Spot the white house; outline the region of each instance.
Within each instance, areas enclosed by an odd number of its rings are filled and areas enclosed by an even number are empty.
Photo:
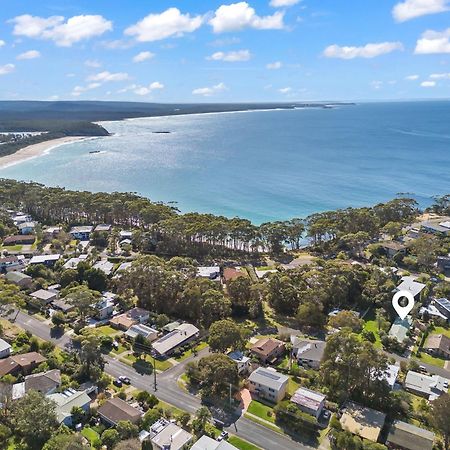
[[[164,418],[161,418],[151,426],[149,436],[154,450],[179,450],[187,448],[189,443],[193,440],[193,435],[192,435],[174,423],[171,422]]]
[[[11,345],[2,339],[0,337],[0,359],[8,357],[11,353]]]
[[[153,341],[157,339],[158,335],[158,331],[148,326],[141,324],[135,324],[137,325],[133,325],[125,332],[125,336],[130,339],[134,339],[139,335],[150,341]]]
[[[276,371],[275,369],[270,368],[258,367],[248,378],[248,387],[251,394],[263,399],[268,400],[274,403],[277,403],[282,400],[285,396],[288,383],[289,377]]]
[[[251,369],[251,359],[243,354],[242,352],[238,351],[234,351],[229,353],[228,352],[228,357],[236,363],[238,370],[238,374],[240,375],[249,373]]]
[[[93,226],[75,226],[69,232],[72,237],[77,240],[84,241],[89,240],[91,232],[93,231]]]

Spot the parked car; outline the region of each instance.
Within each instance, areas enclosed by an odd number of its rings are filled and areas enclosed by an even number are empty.
[[[119,380],[123,383],[130,386],[131,382],[130,378],[129,378],[125,376],[119,376]]]
[[[123,384],[122,381],[118,378],[114,380],[113,383],[116,387],[122,387]]]
[[[228,439],[229,435],[227,431],[222,431],[220,435],[218,436],[217,441],[220,441]]]

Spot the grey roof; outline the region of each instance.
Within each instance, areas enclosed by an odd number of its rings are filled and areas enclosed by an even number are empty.
[[[34,292],[29,295],[34,298],[35,298],[44,302],[48,303],[57,297],[57,293],[42,289],[39,290]]]
[[[7,342],[4,340],[0,338],[0,352],[4,351],[11,348],[11,345]]]
[[[61,424],[66,418],[71,416],[71,412],[73,407],[83,407],[86,405],[90,404],[91,399],[90,398],[85,391],[76,391],[72,389],[69,389],[61,393],[56,393],[48,395],[47,398],[55,402],[56,404],[56,411],[57,419]]]
[[[189,433],[174,423],[168,421],[167,419],[161,418],[151,426],[150,433],[151,441],[159,448],[170,448],[170,450],[177,450],[181,449],[192,440],[193,436]]]
[[[137,325],[132,325],[125,333],[125,335],[131,338],[135,338],[139,335],[140,335],[147,339],[157,335],[157,330],[142,324],[135,324]]]
[[[101,232],[106,231],[110,231],[112,227],[110,224],[99,224],[95,227],[95,231]]]
[[[450,315],[450,300],[449,300],[446,298],[441,298],[439,299],[435,299],[434,302],[439,306],[445,310],[448,311],[449,317]]]
[[[102,260],[97,262],[93,265],[94,270],[95,269],[96,269],[100,270],[106,274],[106,275],[110,275],[112,271],[114,268],[114,264],[106,260]]]
[[[435,435],[433,432],[402,421],[395,420],[392,425],[387,440],[389,443],[400,446],[405,449],[410,450],[432,450]]]
[[[449,380],[445,378],[438,375],[427,375],[412,371],[409,371],[406,376],[404,384],[405,388],[420,392],[425,395],[431,400],[438,398],[442,393],[447,392],[448,388]]]
[[[191,448],[191,450],[237,450],[237,448],[229,443],[225,440],[219,442],[204,434]]]
[[[39,264],[44,263],[48,261],[56,261],[60,259],[61,255],[57,254],[54,254],[50,255],[41,255],[32,257],[30,261],[30,264]]]
[[[389,331],[389,336],[394,338],[401,343],[404,342],[407,337],[407,334],[410,329],[412,324],[412,320],[411,316],[407,316],[404,320],[399,317],[397,317],[394,322]]]
[[[8,281],[15,282],[17,283],[18,282],[29,279],[33,279],[30,276],[20,272],[11,271],[13,272],[8,272],[5,276]]]
[[[185,323],[179,325],[175,330],[163,336],[152,344],[153,348],[161,355],[163,355],[172,350],[194,336],[199,332],[199,329],[191,324]]]
[[[72,227],[70,231],[70,234],[75,233],[89,233],[93,230],[93,226],[74,226],[76,227]]]
[[[408,291],[412,293],[415,298],[426,286],[425,284],[415,281],[416,278],[412,276],[405,276],[401,278],[402,282],[397,287],[394,291],[399,291],[404,290]]]
[[[297,357],[298,358],[307,359],[307,360],[320,362],[323,356],[326,344],[326,341],[316,340],[309,340],[291,336],[291,342],[293,346],[293,350]]]
[[[25,377],[25,391],[34,390],[38,391],[44,394],[44,395],[51,391],[55,389],[60,386],[61,380],[61,375],[60,370],[56,369],[45,372],[34,374]]]
[[[248,379],[251,381],[275,390],[278,391],[289,381],[289,377],[276,371],[276,370],[272,368],[267,368],[259,367],[254,371],[252,372]]]

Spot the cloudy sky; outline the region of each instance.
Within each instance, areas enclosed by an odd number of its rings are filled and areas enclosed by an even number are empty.
[[[450,0],[250,0],[242,2],[179,0],[0,0],[0,99],[35,99],[120,100],[173,102],[226,101],[337,100],[437,98],[450,98]]]

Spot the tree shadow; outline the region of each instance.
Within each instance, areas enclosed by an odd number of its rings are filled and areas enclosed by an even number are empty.
[[[153,373],[153,366],[151,362],[145,360],[139,359],[132,364],[132,366],[136,371],[138,373],[142,375],[149,375]]]

